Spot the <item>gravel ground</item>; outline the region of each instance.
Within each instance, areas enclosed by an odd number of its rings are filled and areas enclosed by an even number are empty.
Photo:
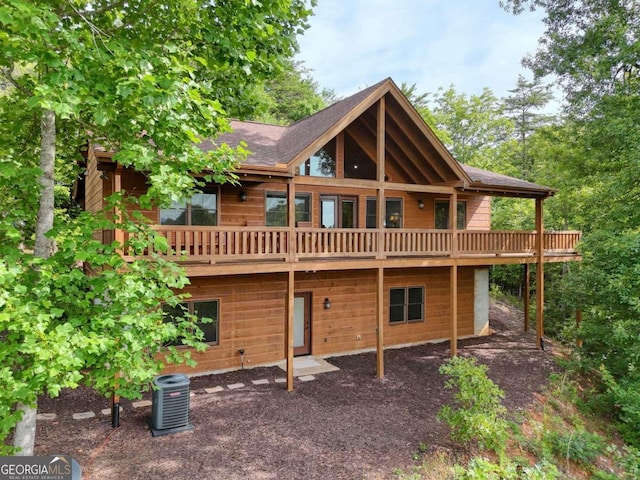
[[[98,413],[109,406],[109,401],[87,389],[66,391],[57,399],[40,399],[40,413],[57,413],[57,420],[38,422],[36,455],[71,454],[83,467],[83,479],[340,479],[371,479],[392,478],[394,469],[409,470],[414,463],[412,456],[422,441],[431,453],[440,450],[458,451],[459,447],[449,441],[448,428],[435,419],[439,408],[451,400],[451,392],[443,388],[444,379],[438,372],[439,366],[449,358],[448,342],[385,351],[385,379],[375,378],[375,353],[370,353],[327,359],[341,370],[317,375],[313,381],[296,381],[295,392],[288,393],[275,379],[285,376],[277,367],[254,369],[191,379],[191,419],[195,428],[190,431],[152,438],[148,426],[151,407],[133,409],[129,401],[124,401],[120,428],[112,430],[109,417]],[[511,411],[526,408],[554,369],[553,344],[544,351],[536,350],[533,333],[522,333],[522,313],[502,304],[493,304],[490,311],[492,335],[460,341],[459,354],[475,356],[489,367],[488,374],[505,392],[505,404]],[[207,394],[203,388],[244,382],[244,388]],[[72,420],[71,413],[94,410],[98,416],[87,420]],[[251,380],[268,379],[269,384],[253,385]]]

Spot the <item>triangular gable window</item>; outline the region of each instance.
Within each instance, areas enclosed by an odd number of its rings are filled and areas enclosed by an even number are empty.
[[[303,164],[299,168],[299,175],[304,176],[311,176],[332,178],[336,178],[336,144],[335,140],[332,140],[313,155]]]

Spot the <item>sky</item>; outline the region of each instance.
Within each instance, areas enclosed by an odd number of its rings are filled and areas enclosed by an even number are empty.
[[[544,31],[541,12],[527,12],[516,17],[500,8],[497,0],[318,0],[309,28],[299,40],[300,52],[296,58],[303,61],[321,88],[333,89],[339,97],[345,97],[390,76],[399,87],[404,82],[417,85],[416,93],[436,92],[439,87],[447,88],[452,84],[458,93],[481,94],[483,87],[488,87],[499,97],[506,97],[515,86],[519,73],[531,80],[531,74],[520,62],[526,54],[535,52],[538,40]]]

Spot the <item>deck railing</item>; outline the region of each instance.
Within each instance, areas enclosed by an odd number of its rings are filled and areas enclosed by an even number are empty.
[[[152,252],[168,259],[186,259],[194,261],[287,260],[348,257],[377,257],[379,249],[379,232],[374,229],[336,229],[296,228],[292,243],[289,229],[284,227],[257,227],[153,226],[154,230],[167,240],[172,251],[168,253],[156,250]],[[460,230],[455,232],[447,230],[387,229],[383,233],[382,257],[422,256],[427,257],[447,257],[452,255],[455,236],[456,240],[455,251],[458,256],[534,255],[536,251],[536,231],[478,231]],[[576,254],[575,248],[581,237],[581,232],[570,231],[566,232],[544,232],[544,255]],[[132,259],[135,255],[131,248],[125,248],[124,256]],[[149,256],[152,251],[146,250],[137,256]]]

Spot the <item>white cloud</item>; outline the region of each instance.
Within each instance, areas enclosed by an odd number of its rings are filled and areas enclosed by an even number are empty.
[[[543,29],[540,15],[528,13],[516,17],[500,9],[497,0],[319,0],[310,28],[300,40],[301,52],[298,56],[312,71],[313,78],[323,87],[334,89],[338,95],[345,96],[390,76],[397,82],[416,83],[420,93],[454,84],[459,92],[479,94],[484,86],[491,88],[497,96],[507,95],[507,91],[515,86],[518,74],[530,75],[521,65],[522,56],[534,52]]]

